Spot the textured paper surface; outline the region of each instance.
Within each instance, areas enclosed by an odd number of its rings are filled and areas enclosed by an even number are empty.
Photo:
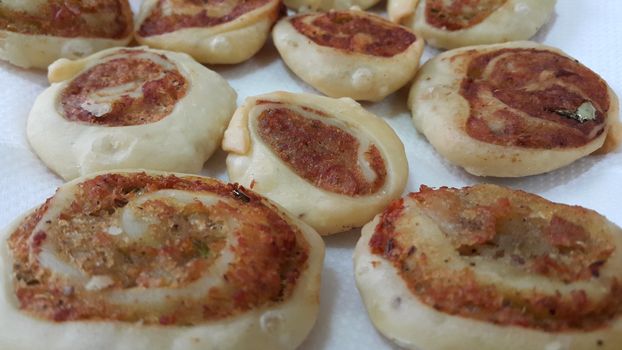
[[[580,205],[597,210],[619,225],[622,225],[622,185],[622,153],[618,152],[604,156],[589,156],[567,167],[548,174],[519,179],[506,180],[474,177],[444,161],[413,127],[406,105],[407,87],[379,103],[363,105],[369,110],[384,118],[396,131],[405,145],[410,166],[410,176],[407,188],[408,192],[417,190],[422,183],[431,186],[461,186],[481,182],[490,182],[534,192],[555,201]],[[0,61],[0,212],[0,227],[4,227],[22,212],[43,202],[63,182],[42,164],[29,147],[25,135],[26,120],[35,97],[48,85],[44,72],[18,69]],[[320,314],[316,326],[301,349],[391,349],[396,347],[376,332],[368,318],[354,283],[352,269],[352,252],[360,231],[356,230],[326,238],[327,252],[323,276]],[[563,49],[602,76],[618,93],[622,93],[622,53],[620,17],[622,13],[622,0],[559,0],[552,21],[538,33],[534,40]],[[238,93],[238,105],[245,97],[278,90],[297,92],[314,92],[314,90],[298,79],[285,67],[270,41],[256,57],[243,64],[231,67],[221,66],[210,67],[224,76]],[[225,154],[219,151],[206,164],[203,173],[226,180]],[[424,61],[436,54],[436,50],[426,48]]]

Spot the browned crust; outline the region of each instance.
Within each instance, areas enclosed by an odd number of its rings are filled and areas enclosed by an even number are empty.
[[[164,0],[159,0],[158,3],[141,25],[137,33],[142,37],[146,37],[168,33],[187,28],[203,28],[212,27],[230,22],[250,12],[272,3],[274,8],[271,17],[273,23],[283,14],[283,6],[280,0],[219,0],[206,2],[201,0],[175,0],[173,5],[182,8],[193,9],[192,14],[183,14],[165,15],[163,9]],[[227,7],[231,8],[223,15],[212,15],[213,12]]]
[[[128,37],[133,31],[133,15],[127,0],[92,0],[87,2],[75,0],[50,0],[43,5],[36,14],[13,10],[0,6],[0,29],[28,35],[46,35],[72,38],[76,37],[97,38],[120,39]],[[88,23],[89,18],[105,17],[104,22],[94,26]]]
[[[188,82],[177,69],[167,69],[156,62],[145,58],[137,57],[137,55],[144,52],[139,50],[124,51],[125,56],[109,60],[93,67],[76,77],[71,82],[62,92],[60,103],[63,109],[63,116],[70,121],[77,121],[90,124],[110,126],[127,126],[153,123],[161,120],[172,112],[177,102],[186,95],[188,88]],[[88,101],[88,96],[104,89],[130,83],[139,84],[140,96],[136,97],[127,94],[120,96],[111,102],[110,111],[100,116],[95,116],[85,108],[84,103]],[[160,59],[171,62],[164,56],[157,54]]]
[[[498,145],[545,149],[581,147],[599,137],[605,129],[610,102],[606,83],[596,74],[576,61],[556,53],[544,50],[532,49],[502,49],[480,55],[475,51],[469,51],[465,54],[473,57],[468,65],[466,75],[461,84],[460,93],[469,102],[470,114],[465,126],[467,133],[477,140]],[[585,102],[591,102],[597,110],[595,120],[582,122],[563,115],[558,111],[575,111]],[[488,95],[501,105],[493,114],[482,112],[483,108],[490,105],[491,101]],[[485,121],[492,119],[501,123],[502,127],[493,128]]]
[[[319,45],[338,49],[350,53],[355,53],[383,57],[392,57],[406,51],[417,39],[414,33],[405,28],[385,20],[380,17],[357,11],[331,11],[323,14],[308,14],[296,16],[291,19],[292,26],[300,33]]]
[[[600,271],[614,251],[611,238],[604,235],[599,227],[592,227],[594,220],[602,224],[605,219],[586,209],[551,203],[540,197],[520,191],[514,191],[488,185],[479,185],[462,189],[441,188],[435,191],[422,185],[421,192],[409,194],[408,199],[426,215],[437,223],[461,258],[471,262],[467,268],[449,268],[452,260],[436,261],[434,249],[417,241],[417,226],[402,227],[406,203],[404,198],[394,202],[382,214],[369,243],[371,252],[390,261],[416,298],[441,312],[498,324],[519,326],[553,332],[577,330],[587,331],[604,327],[612,320],[622,315],[622,284],[615,278],[608,280],[609,290],[600,300],[591,300],[583,289],[576,289],[567,295],[532,292],[519,292],[483,282],[476,277],[476,259],[468,260],[473,257],[510,265],[523,270],[567,283],[580,280],[595,280],[600,278]],[[547,221],[530,214],[533,210],[543,210],[552,214],[552,219]]]
[[[470,28],[480,23],[505,4],[509,0],[452,0],[448,5],[445,0],[426,0],[425,11],[426,22],[434,27],[450,31],[455,31]]]
[[[61,212],[58,222],[51,222],[46,232],[32,232],[47,209],[47,203],[26,218],[10,236],[8,242],[13,258],[13,276],[14,290],[21,309],[32,316],[58,322],[76,320],[108,320],[168,325],[191,325],[224,318],[257,308],[264,307],[287,300],[292,294],[298,279],[308,264],[309,246],[299,231],[261,197],[237,185],[225,185],[213,180],[198,178],[180,178],[172,175],[152,176],[142,173],[101,175],[79,184],[73,202]],[[225,272],[225,287],[211,287],[208,294],[198,300],[179,300],[172,306],[164,310],[135,308],[130,305],[118,306],[111,303],[105,298],[106,293],[86,290],[82,285],[76,285],[60,276],[52,279],[49,271],[41,267],[36,259],[30,259],[29,254],[36,254],[45,240],[59,247],[61,257],[88,273],[111,276],[114,284],[105,291],[122,290],[138,286],[145,288],[160,286],[181,287],[197,279],[215,258],[205,254],[220,254],[224,238],[234,234],[236,242],[234,259]],[[158,241],[161,245],[124,245],[122,240],[86,226],[78,233],[73,229],[86,225],[97,225],[118,214],[119,210],[139,195],[163,189],[172,189],[212,194],[234,200],[235,206],[226,201],[205,209],[200,203],[190,204],[180,211],[160,199],[140,207],[161,219],[162,226],[149,228],[157,236],[160,229],[170,233]],[[200,219],[200,214],[204,214],[218,221],[219,217],[236,218],[241,226],[234,232],[220,232],[217,225],[208,225],[207,231],[194,232],[192,237],[180,231],[188,224],[179,218]],[[162,271],[168,271],[173,278],[162,277]],[[198,242],[196,234],[208,235]],[[178,269],[167,269],[171,264]],[[150,271],[161,272],[150,276]]]
[[[275,107],[264,110],[257,118],[258,133],[263,140],[281,160],[287,164],[295,173],[316,186],[324,190],[349,196],[361,196],[373,194],[383,186],[386,180],[387,172],[384,160],[375,145],[370,145],[365,154],[365,159],[370,165],[376,176],[374,181],[370,182],[365,178],[358,163],[359,141],[352,135],[340,128],[325,123],[320,120],[303,117],[294,111],[284,107]],[[327,118],[326,113],[306,107],[301,107],[308,112]]]

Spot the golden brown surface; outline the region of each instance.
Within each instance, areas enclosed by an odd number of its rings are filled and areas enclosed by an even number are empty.
[[[217,0],[213,1],[191,0],[160,0],[148,17],[143,23],[138,31],[139,35],[145,37],[163,34],[186,28],[205,27],[211,27],[232,21],[247,13],[257,9],[275,0]],[[171,7],[176,10],[171,14],[166,14],[166,7]]]
[[[605,130],[606,116],[610,103],[606,84],[598,75],[576,61],[556,53],[534,49],[502,49],[481,55],[469,50],[465,55],[472,57],[461,86],[461,94],[470,104],[470,115],[465,126],[468,135],[478,140],[498,145],[545,149],[579,147],[585,145],[599,136]],[[585,103],[591,103],[595,109],[594,119],[582,121],[568,117]]]
[[[61,102],[64,117],[71,121],[78,121],[92,124],[110,126],[125,126],[146,124],[156,122],[164,118],[170,114],[178,101],[185,96],[189,85],[186,80],[167,58],[162,55],[149,53],[159,60],[167,63],[171,67],[165,67],[148,56],[142,56],[146,51],[135,50],[123,52],[123,56],[106,61],[95,66],[73,79],[61,95]]]
[[[298,231],[260,197],[237,185],[225,185],[213,180],[197,178],[181,178],[174,176],[150,176],[143,173],[101,175],[79,184],[70,204],[62,209],[57,221],[47,223],[46,231],[33,231],[48,209],[51,199],[24,220],[9,238],[9,247],[13,256],[14,288],[21,309],[34,316],[59,322],[74,320],[113,320],[168,325],[190,325],[223,318],[285,300],[290,296],[300,274],[306,267],[309,252],[308,243],[302,239]],[[234,256],[223,276],[225,284],[211,288],[198,299],[165,300],[158,307],[144,308],[139,305],[117,305],[108,298],[112,293],[133,289],[148,290],[158,287],[177,289],[187,287],[202,276],[221,256],[227,239],[236,241],[232,247]],[[106,276],[109,282],[102,290],[91,290],[67,277],[42,267],[38,257],[44,244],[54,247],[60,260],[74,267],[88,276]],[[132,240],[108,232],[126,206],[140,212],[141,219],[154,223],[140,239]],[[197,200],[184,204],[161,196],[138,203],[132,202],[142,196],[166,189],[188,191],[198,194],[213,194],[220,198],[217,204],[208,206]],[[223,224],[226,220],[236,220],[235,229]]]
[[[319,45],[330,47],[353,53],[358,53],[382,57],[391,57],[401,53],[408,49],[417,39],[413,33],[405,28],[385,20],[380,17],[367,14],[360,11],[332,11],[327,13],[298,15],[292,18],[291,22],[296,30]]]
[[[127,37],[132,32],[132,13],[127,0],[92,0],[88,1],[72,0],[48,0],[35,12],[18,11],[7,7],[0,3],[0,29],[24,34],[39,35],[47,35],[63,37],[89,37],[117,39]]]
[[[622,285],[617,277],[601,276],[601,270],[606,267],[616,248],[606,220],[595,212],[579,207],[553,203],[535,195],[491,185],[478,185],[461,189],[442,188],[435,190],[423,186],[420,191],[393,203],[382,215],[369,244],[372,253],[383,257],[391,262],[416,298],[441,312],[503,325],[514,325],[547,331],[590,330],[606,326],[608,322],[622,314]],[[543,277],[560,286],[555,292],[527,288],[523,290],[488,281],[486,275],[479,270],[490,271],[492,265],[498,271],[510,271],[517,276],[529,276],[533,279]],[[413,213],[431,220],[451,245],[452,255],[439,261],[438,252],[445,247],[436,246],[434,239],[425,236],[432,234],[429,226],[423,227],[422,221],[411,222]],[[578,282],[598,285],[603,294],[595,296],[580,287]],[[577,287],[569,291],[561,291],[570,284]]]
[[[452,31],[460,30],[469,28],[483,21],[495,11],[505,4],[508,0],[426,0],[426,21],[431,25],[435,27]]]
[[[360,167],[359,160],[359,150],[362,146],[356,137],[344,130],[316,119],[307,118],[286,107],[275,107],[262,112],[258,119],[258,132],[261,137],[284,162],[299,175],[316,186],[325,190],[350,196],[368,195],[376,192],[384,185],[387,174],[385,163],[376,146],[371,144],[364,153],[364,161],[368,162],[375,175],[373,182],[366,179]],[[330,119],[322,112],[303,107],[306,111]]]

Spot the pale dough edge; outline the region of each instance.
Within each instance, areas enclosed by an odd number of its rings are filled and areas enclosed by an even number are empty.
[[[66,38],[53,36],[39,35],[29,35],[7,31],[0,31],[0,59],[5,60],[17,66],[24,68],[30,68],[45,69],[56,60],[60,58],[65,58],[76,59],[87,56],[101,50],[119,46],[126,46],[132,39],[131,35],[127,37],[119,39],[87,38]]]

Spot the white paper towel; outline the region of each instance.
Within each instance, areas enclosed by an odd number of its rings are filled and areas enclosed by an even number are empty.
[[[589,156],[567,167],[548,174],[519,179],[495,179],[474,177],[440,158],[422,136],[415,132],[406,105],[408,87],[378,103],[365,103],[365,107],[385,119],[396,131],[405,145],[410,166],[410,176],[406,192],[415,191],[422,183],[431,186],[462,186],[479,182],[490,182],[534,192],[555,201],[580,205],[597,210],[619,225],[622,225],[622,187],[618,184],[622,176],[622,153],[618,152],[604,156]],[[26,140],[25,131],[26,118],[35,98],[48,84],[44,72],[19,69],[0,62],[0,227],[4,227],[22,212],[43,202],[63,182],[48,170],[31,151]],[[352,252],[360,231],[355,230],[326,238],[327,252],[323,276],[320,314],[315,328],[301,349],[391,349],[396,347],[377,333],[368,318],[354,283],[352,269]],[[622,14],[622,0],[559,0],[551,22],[538,33],[535,40],[550,45],[559,47],[598,73],[618,92],[622,92],[622,70],[620,62],[622,55],[622,26],[619,21]],[[268,43],[255,58],[240,65],[210,67],[224,76],[238,93],[238,104],[248,96],[279,90],[298,92],[315,92],[311,88],[298,79],[284,66],[272,44]],[[226,180],[224,152],[218,152],[207,162],[203,174]],[[427,60],[439,51],[427,48],[423,58]]]

